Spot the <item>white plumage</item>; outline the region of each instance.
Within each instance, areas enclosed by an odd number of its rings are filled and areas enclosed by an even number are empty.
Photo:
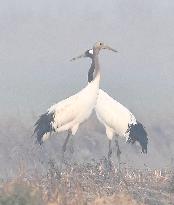
[[[93,63],[95,74],[92,81],[82,90],[76,94],[66,99],[61,101],[54,105],[49,108],[47,112],[40,116],[40,117],[36,123],[34,133],[36,136],[37,140],[40,144],[47,139],[48,139],[52,132],[57,132],[68,131],[68,135],[65,140],[63,147],[63,154],[66,149],[66,145],[69,139],[70,135],[75,135],[78,129],[79,125],[87,119],[90,115],[96,104],[98,95],[100,78],[100,71],[98,59],[98,54],[101,49],[107,49],[117,52],[108,46],[102,43],[98,42],[93,46],[93,59],[94,63]]]
[[[105,92],[101,89],[100,88],[99,93],[97,103],[95,107],[96,114],[100,122],[105,125],[107,135],[109,139],[113,139],[112,138],[114,134],[121,136],[126,136],[128,128],[128,124],[136,124],[136,120],[132,113],[125,107],[117,101],[115,100],[111,97]]]
[[[148,141],[147,134],[142,124],[136,120],[136,119],[132,113],[124,106],[114,99],[101,89],[99,89],[99,93],[95,107],[96,115],[100,122],[104,125],[106,130],[106,134],[109,140],[109,154],[108,154],[110,157],[111,149],[111,141],[114,135],[118,136],[125,137],[127,142],[132,142],[133,144],[136,140],[137,141],[139,142],[142,148],[142,152],[145,153],[147,152],[147,145]],[[76,60],[78,58],[84,57],[88,57],[92,59],[92,63],[88,73],[88,82],[90,83],[93,79],[94,68],[93,59],[93,49],[89,49],[91,50],[88,50],[83,54],[77,57],[72,59],[72,60]]]
[[[48,109],[47,113],[49,114],[53,114],[54,118],[55,119],[51,121],[51,125],[52,129],[56,132],[60,132],[64,131],[71,130],[71,134],[74,135],[78,129],[79,125],[89,117],[96,103],[98,93],[99,85],[99,81],[100,77],[98,76],[96,79],[86,86],[86,87],[76,94],[70,97],[55,104]],[[48,132],[43,135],[43,141],[49,137],[50,136],[50,132]]]

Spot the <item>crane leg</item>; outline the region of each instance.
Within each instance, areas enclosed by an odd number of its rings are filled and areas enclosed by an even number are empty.
[[[112,148],[111,146],[112,140],[109,139],[109,144],[108,157],[108,164],[110,171],[111,169],[111,162]]]
[[[118,174],[119,178],[119,183],[123,182],[126,186],[127,191],[129,191],[127,182],[126,181],[124,178],[124,177],[121,171],[121,165],[120,167],[121,163],[121,159],[120,155],[121,157],[121,152],[118,141],[118,138],[115,139],[115,144],[117,148],[117,152],[118,164],[118,172],[119,176]]]
[[[112,159],[111,158],[112,152],[111,144],[111,140],[109,140],[109,145],[108,156],[108,160]]]
[[[64,156],[66,149],[67,144],[71,135],[71,131],[68,131],[68,134],[65,140],[62,148],[62,153],[61,162],[61,166],[62,168],[62,164],[64,160]]]
[[[121,157],[120,159],[121,152],[118,141],[118,139],[115,139],[115,144],[117,148],[117,152],[118,166],[118,170],[120,174],[121,168],[120,170],[121,159],[120,161]]]
[[[66,138],[62,148],[62,152],[65,153],[66,149],[66,146],[68,142],[71,135],[71,133],[72,132],[68,131],[68,134]]]

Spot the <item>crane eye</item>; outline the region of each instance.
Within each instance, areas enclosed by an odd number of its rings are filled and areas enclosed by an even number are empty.
[[[99,44],[102,45],[102,43]]]

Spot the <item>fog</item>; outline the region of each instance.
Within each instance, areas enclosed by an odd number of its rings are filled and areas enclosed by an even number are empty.
[[[10,150],[16,149],[20,153],[19,145],[29,148],[32,143],[31,137],[33,125],[39,115],[47,110],[52,104],[73,94],[82,89],[87,84],[87,73],[90,63],[89,59],[83,59],[72,63],[68,60],[80,54],[91,47],[98,40],[103,41],[119,51],[117,54],[105,51],[100,53],[101,75],[101,87],[113,97],[130,109],[135,115],[139,121],[143,122],[148,132],[149,138],[149,152],[147,157],[142,156],[129,146],[122,143],[125,148],[123,152],[132,152],[132,158],[133,162],[141,161],[157,166],[168,166],[172,160],[174,140],[173,138],[174,96],[173,92],[174,88],[174,26],[173,22],[174,16],[174,2],[170,0],[148,0],[144,1],[140,0],[92,1],[78,0],[74,2],[68,1],[43,0],[31,1],[10,0],[4,1],[0,0],[0,83],[0,136],[1,140],[0,147],[0,156],[4,164],[13,165],[6,162],[9,157],[15,156],[18,162],[18,156]],[[99,143],[98,151],[94,145],[93,157],[106,155],[107,143],[103,128],[94,116],[81,127],[77,137],[73,137],[74,151],[79,145],[80,155],[77,159],[92,158],[91,153],[87,148],[88,143]],[[62,142],[57,136],[43,147],[49,152],[54,143],[59,147]],[[57,151],[56,147],[49,156],[54,156]],[[24,157],[27,149],[22,149]],[[97,127],[92,127],[93,123]]]

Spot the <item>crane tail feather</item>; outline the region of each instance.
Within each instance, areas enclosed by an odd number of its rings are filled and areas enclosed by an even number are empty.
[[[138,121],[134,124],[129,124],[128,127],[127,133],[129,133],[129,136],[127,142],[129,143],[131,142],[132,144],[136,142],[134,141],[138,141],[141,146],[142,150],[143,153],[147,153],[147,152],[148,136],[146,131],[142,124]]]
[[[52,113],[47,112],[43,114],[42,114],[36,122],[34,126],[35,126],[34,133],[33,135],[37,136],[36,137],[36,142],[40,144],[40,145],[47,139],[48,139],[52,132],[55,131],[53,127],[52,128],[52,123],[54,120],[54,115],[53,111]]]

